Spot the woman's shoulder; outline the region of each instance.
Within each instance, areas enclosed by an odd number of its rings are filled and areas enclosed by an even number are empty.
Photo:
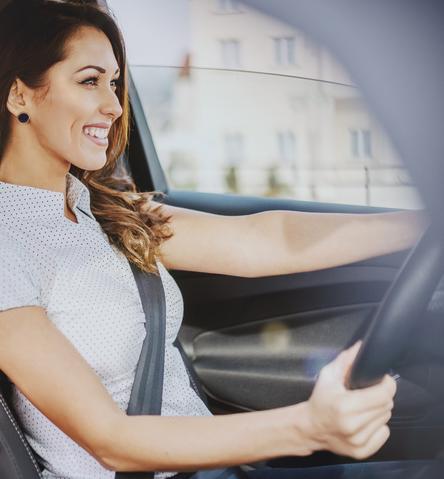
[[[1,245],[0,252],[5,252],[6,250],[15,251],[17,247],[17,242],[12,235],[5,225],[1,224],[0,225],[0,243]]]
[[[40,296],[40,287],[35,275],[34,264],[31,257],[27,252],[4,228],[0,227],[0,269],[2,273],[0,276],[0,311],[22,306],[33,305],[41,305]]]
[[[21,242],[7,229],[2,225],[0,225],[0,262],[3,266],[6,264],[14,265],[18,266],[17,262],[21,265],[25,264],[29,266],[33,265],[33,260],[32,256]]]

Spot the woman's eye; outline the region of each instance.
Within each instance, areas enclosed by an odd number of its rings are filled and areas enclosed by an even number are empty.
[[[93,86],[97,85],[98,79],[97,77],[90,77],[92,78],[88,78],[81,82],[81,84],[84,84],[89,86]]]
[[[99,81],[99,78],[97,77],[92,77],[86,79],[79,83],[89,86],[97,86]],[[120,83],[120,79],[113,79],[115,80],[111,80],[110,84],[113,89],[116,89],[117,87]]]

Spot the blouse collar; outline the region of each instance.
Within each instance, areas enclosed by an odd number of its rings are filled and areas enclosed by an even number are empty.
[[[0,214],[8,214],[32,217],[50,221],[59,220],[64,217],[64,193],[34,187],[1,182],[0,180]],[[73,212],[76,207],[95,220],[90,208],[90,193],[88,187],[72,174],[69,171],[66,176],[67,192],[67,203]]]

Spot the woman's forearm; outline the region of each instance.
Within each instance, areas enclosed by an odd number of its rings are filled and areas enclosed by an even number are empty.
[[[420,211],[404,211],[374,214],[357,214],[303,213],[283,212],[282,242],[284,246],[280,258],[275,267],[280,269],[281,274],[302,271],[310,271],[333,267],[366,259],[372,257],[387,254],[412,247],[426,228],[428,220],[424,212]]]
[[[301,403],[296,405],[263,411],[225,415],[196,417],[122,416],[116,424],[114,437],[110,438],[109,450],[102,453],[102,463],[111,470],[124,471],[188,471],[217,468],[268,459],[286,455],[307,455],[313,452],[315,444],[310,435],[310,421],[307,409],[307,403]]]

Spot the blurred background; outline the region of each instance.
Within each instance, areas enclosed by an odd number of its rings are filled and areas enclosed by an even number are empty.
[[[419,208],[423,205],[409,175],[384,132],[369,112],[353,82],[324,45],[316,44],[304,33],[234,0],[107,0],[125,36],[132,75],[135,81],[160,160],[172,189],[289,198],[301,200],[401,208]]]

